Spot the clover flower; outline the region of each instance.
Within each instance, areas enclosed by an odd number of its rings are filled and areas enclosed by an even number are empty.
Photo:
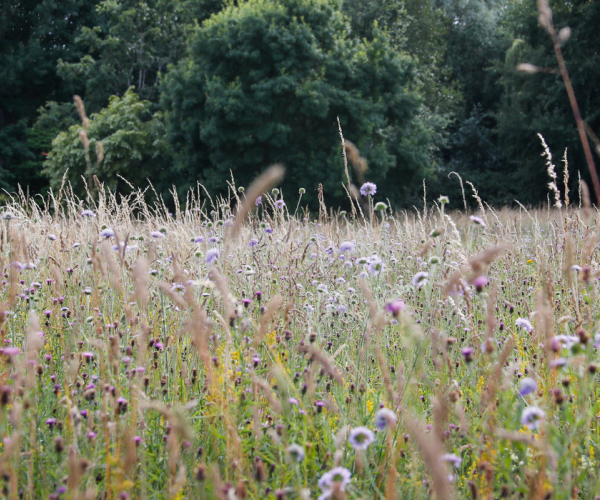
[[[352,446],[356,450],[366,450],[370,445],[374,441],[375,437],[372,431],[366,427],[358,427],[351,430],[349,434],[348,440]]]
[[[370,182],[366,182],[361,186],[360,190],[360,194],[363,196],[371,195],[371,196],[376,194],[377,190],[377,188],[376,184]]]

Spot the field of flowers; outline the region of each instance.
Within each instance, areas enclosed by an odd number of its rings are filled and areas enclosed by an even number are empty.
[[[85,203],[62,191],[41,208],[25,196],[1,208],[0,364],[0,492],[9,499],[311,499],[593,498],[600,493],[598,468],[600,401],[598,378],[598,214],[587,206],[557,210],[494,210],[481,204],[477,213],[469,216],[460,200],[444,199],[409,213],[394,213],[378,200],[376,185],[365,185],[362,200],[348,213],[321,210],[318,216],[302,212],[275,189],[250,196],[250,190],[234,189],[231,200],[213,200],[201,191],[189,195],[185,210],[170,214],[163,205],[147,206],[139,194],[120,200],[102,189]]]

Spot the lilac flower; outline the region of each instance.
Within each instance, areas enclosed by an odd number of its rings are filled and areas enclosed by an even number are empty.
[[[526,377],[522,379],[520,384],[519,393],[523,396],[530,394],[536,391],[537,389],[537,383],[533,378],[529,377]]]
[[[374,255],[369,258],[368,265],[367,265],[369,273],[374,276],[378,275],[381,270],[382,272],[384,265],[382,259],[376,255]]]
[[[281,209],[286,205],[283,199],[282,199],[275,201],[275,206],[277,209]]]
[[[45,423],[50,428],[52,428],[55,424],[56,426],[56,419],[54,418],[50,418],[46,420]]]
[[[374,441],[375,437],[372,431],[366,427],[358,427],[351,430],[349,434],[348,440],[352,446],[356,450],[366,450],[370,445]]]
[[[251,247],[254,247],[258,245],[258,239],[254,238],[252,238],[249,243],[250,248]]]
[[[550,362],[550,367],[553,368],[560,368],[566,365],[567,361],[565,358],[559,357]]]
[[[461,353],[467,363],[470,363],[473,359],[473,355],[474,351],[473,349],[469,347],[466,347],[462,349]]]
[[[48,234],[47,236],[49,240],[54,241],[57,239],[56,235],[52,234]]]
[[[324,493],[319,498],[319,500],[329,498],[333,492],[336,485],[341,491],[345,491],[345,487],[350,484],[352,475],[350,471],[343,467],[335,467],[321,476],[318,482],[318,485]]]
[[[473,284],[478,292],[481,292],[486,285],[488,284],[488,280],[486,276],[484,275],[480,275],[473,280]]]
[[[462,458],[453,453],[448,453],[441,456],[440,459],[445,462],[450,463],[455,467],[458,468],[461,466],[462,462]]]
[[[207,265],[211,265],[214,261],[218,259],[220,255],[219,251],[217,248],[213,248],[207,251],[206,258]]]
[[[160,239],[164,237],[164,234],[160,231],[153,231],[150,233],[152,237],[156,239]]]
[[[524,318],[518,318],[515,323],[516,326],[520,326],[526,330],[527,332],[531,333],[533,329],[533,327],[530,321]]]
[[[194,243],[203,243],[205,240],[203,236],[199,236],[194,239]]]
[[[255,205],[258,206],[262,203],[262,196],[258,196],[255,201]]]
[[[267,234],[271,234],[273,233],[273,229],[269,227],[267,227],[266,229],[265,227],[265,231]]]
[[[521,424],[532,430],[537,429],[542,421],[545,417],[545,412],[538,407],[534,406],[531,406],[524,409],[521,416]]]
[[[361,187],[360,190],[360,194],[363,196],[372,195],[370,196],[375,195],[377,190],[377,186],[373,183],[369,182],[365,182]]]
[[[483,227],[486,227],[486,223],[485,222],[482,218],[475,216],[472,215],[469,217],[472,222]]]
[[[392,427],[396,424],[397,420],[397,415],[391,410],[386,408],[382,408],[378,410],[374,420],[375,425],[378,429],[383,430],[387,427]]]
[[[80,215],[86,217],[96,217],[96,215],[92,210],[86,209],[87,210],[82,211]]]
[[[420,288],[425,285],[427,284],[429,274],[426,272],[423,271],[419,272],[413,277],[412,282],[414,287]]]
[[[299,463],[303,461],[305,457],[305,452],[303,447],[297,444],[290,444],[287,449],[287,453],[290,460]]]
[[[342,253],[350,252],[354,252],[355,248],[355,246],[354,242],[349,241],[345,241],[340,245],[339,250]]]
[[[114,237],[115,234],[113,230],[109,228],[106,228],[100,232],[100,237],[105,238],[109,238]]]

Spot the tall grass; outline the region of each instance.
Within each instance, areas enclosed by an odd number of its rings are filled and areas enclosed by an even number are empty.
[[[323,211],[319,219],[291,215],[280,194],[264,193],[258,206],[241,191],[230,199],[211,199],[203,192],[190,193],[185,210],[170,214],[164,205],[147,206],[140,193],[120,199],[100,186],[91,206],[63,190],[43,208],[22,196],[4,206],[0,245],[2,272],[0,418],[0,485],[6,498],[142,498],[289,499],[328,498],[592,498],[600,493],[596,455],[599,451],[598,324],[598,215],[587,209],[495,210],[483,205],[472,218],[459,211],[461,200],[442,200],[431,209],[399,214],[384,208],[362,217]]]

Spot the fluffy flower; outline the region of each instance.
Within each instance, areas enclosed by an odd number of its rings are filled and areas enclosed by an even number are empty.
[[[354,242],[349,241],[345,241],[340,245],[339,250],[341,253],[352,252],[355,250],[355,246]]]
[[[365,196],[370,195],[375,195],[377,190],[377,186],[373,183],[369,182],[366,182],[361,186],[360,191],[361,195]]]
[[[358,427],[351,430],[349,434],[348,440],[354,449],[359,450],[366,450],[370,445],[374,441],[375,437],[372,431],[365,427]]]
[[[374,255],[369,258],[368,265],[367,265],[369,273],[374,276],[378,275],[381,270],[382,272],[384,265],[382,260],[378,255]]]
[[[392,427],[396,424],[397,420],[397,415],[391,410],[386,408],[382,408],[378,410],[378,411],[375,417],[375,421],[374,422],[376,427],[381,430],[385,429],[387,427]]]
[[[533,327],[530,321],[524,318],[518,318],[515,323],[517,327],[518,326],[519,326],[523,328],[528,332],[532,332],[533,328]]]
[[[286,205],[284,201],[285,200],[280,199],[275,202],[275,206],[277,209],[281,209]]]
[[[318,482],[318,485],[324,493],[318,498],[328,498],[333,491],[334,485],[337,485],[341,491],[345,491],[345,487],[351,482],[351,473],[346,467],[336,467],[322,475]]]
[[[96,217],[96,215],[92,210],[86,209],[87,210],[82,211],[80,215],[86,217]]]
[[[100,237],[105,238],[109,238],[114,237],[115,234],[113,230],[109,228],[106,228],[100,232]]]
[[[545,417],[545,412],[537,406],[531,406],[524,409],[521,416],[521,424],[532,430],[537,429],[542,421]]]
[[[162,232],[158,231],[153,231],[150,233],[152,237],[156,239],[160,239],[164,237],[164,235]]]
[[[485,221],[481,218],[473,215],[469,217],[472,222],[476,224],[481,226],[486,227],[486,225]]]
[[[211,265],[214,261],[218,259],[220,255],[219,250],[216,248],[211,248],[206,254],[206,261],[208,265]]]
[[[420,288],[425,285],[427,284],[429,274],[426,272],[423,271],[419,272],[413,277],[412,282],[414,287]]]
[[[533,378],[529,377],[526,377],[522,379],[520,384],[519,393],[523,396],[530,394],[536,391],[537,389],[537,383]]]

